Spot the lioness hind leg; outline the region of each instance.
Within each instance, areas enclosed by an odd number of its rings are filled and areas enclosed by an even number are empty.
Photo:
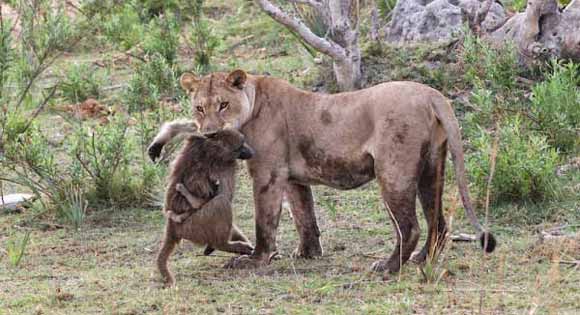
[[[386,271],[390,273],[395,273],[399,271],[402,265],[409,259],[419,240],[420,231],[416,216],[415,205],[416,193],[416,189],[412,184],[401,191],[397,191],[389,188],[394,185],[386,183],[380,179],[382,197],[392,222],[397,241],[395,248],[389,258],[380,260],[374,263],[371,268],[374,271]]]
[[[428,232],[427,239],[421,251],[413,255],[412,260],[418,263],[423,263],[429,255],[433,256],[444,247],[446,241],[445,239],[447,231],[445,219],[442,210],[442,196],[445,178],[446,143],[444,143],[436,152],[432,153],[422,172],[418,187],[419,191],[419,197],[428,227]]]
[[[395,273],[399,271],[402,265],[408,261],[418,242],[420,235],[420,230],[416,215],[416,203],[418,180],[419,173],[423,166],[422,160],[425,147],[420,137],[406,137],[404,130],[399,130],[398,126],[393,125],[393,130],[389,130],[384,141],[377,151],[384,154],[375,157],[375,171],[376,177],[379,182],[381,195],[389,216],[393,224],[394,233],[397,239],[396,245],[390,257],[376,262],[372,265],[372,271],[386,271],[390,273]]]
[[[314,201],[311,187],[297,184],[289,184],[286,193],[291,205],[292,216],[300,237],[300,242],[298,248],[293,252],[293,257],[308,258],[318,257],[323,255],[323,250],[320,241],[320,234],[314,210]]]

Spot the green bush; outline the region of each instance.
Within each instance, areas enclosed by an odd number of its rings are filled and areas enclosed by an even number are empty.
[[[555,169],[559,160],[556,150],[550,147],[545,136],[523,129],[520,116],[516,115],[508,118],[500,128],[499,142],[496,161],[495,172],[490,190],[492,202],[511,201],[524,201],[529,200],[537,202],[550,198],[557,192],[555,178]],[[484,200],[491,167],[490,160],[493,148],[494,136],[484,129],[480,128],[479,133],[469,141],[474,150],[467,155],[468,170],[471,176],[471,182],[475,184],[477,193],[480,201]]]
[[[195,66],[199,74],[203,74],[210,70],[211,60],[218,45],[219,45],[219,41],[212,30],[207,20],[203,15],[203,6],[204,0],[194,0],[192,7],[192,31],[190,36],[190,40],[195,50]]]
[[[98,99],[101,94],[101,89],[105,81],[105,76],[101,75],[93,68],[86,64],[74,64],[63,73],[63,78],[60,83],[59,86],[60,93],[63,98],[69,102],[74,103],[78,103],[90,98]]]
[[[565,65],[553,61],[551,65],[552,70],[547,76],[546,80],[535,85],[532,90],[531,112],[536,117],[538,125],[541,129],[549,138],[549,142],[557,148],[568,153],[578,153],[580,142],[580,64],[569,63]]]
[[[142,43],[143,50],[146,56],[158,55],[163,56],[169,65],[175,64],[177,55],[177,51],[179,44],[180,27],[176,20],[171,15],[161,17],[152,19],[147,26],[145,34]]]
[[[377,6],[380,17],[384,20],[388,21],[391,17],[391,13],[395,7],[397,2],[396,0],[377,0]]]
[[[176,85],[177,80],[175,67],[170,65],[163,56],[156,54],[150,57],[148,62],[142,63],[136,68],[135,73],[130,80],[126,91],[124,99],[127,105],[127,109],[131,112],[138,111],[145,109],[155,109],[161,96],[175,96],[179,91]]]
[[[463,49],[460,55],[460,59],[465,69],[465,80],[475,86],[487,87],[495,91],[503,91],[507,92],[515,88],[516,78],[522,71],[518,64],[516,49],[510,46],[499,48],[494,47],[484,39],[475,36],[467,32],[463,42]]]
[[[116,118],[108,124],[101,126],[88,127],[88,137],[87,132],[82,126],[78,129],[72,140],[70,154],[75,159],[72,164],[80,168],[85,176],[91,179],[94,191],[88,192],[90,202],[94,204],[99,203],[109,206],[126,204],[134,198],[131,189],[132,174],[130,174],[131,154],[134,149],[133,144],[128,137],[128,122],[122,118]]]
[[[105,37],[119,49],[128,50],[132,48],[141,42],[146,30],[144,25],[142,23],[138,11],[130,5],[125,5],[117,12],[105,17],[101,17],[104,19],[102,26]]]

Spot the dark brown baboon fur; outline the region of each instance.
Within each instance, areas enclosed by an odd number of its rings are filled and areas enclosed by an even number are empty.
[[[182,238],[201,245],[207,245],[206,254],[214,249],[243,254],[252,254],[253,247],[247,238],[233,223],[232,208],[231,204],[235,187],[235,177],[236,159],[247,159],[253,155],[252,150],[245,144],[243,135],[237,131],[226,130],[207,137],[189,136],[174,161],[170,172],[165,200],[164,211],[167,218],[163,243],[157,258],[157,265],[167,285],[172,285],[174,280],[167,266],[167,261],[176,245]],[[176,188],[180,184],[187,190],[181,191]],[[188,201],[187,194],[192,200]],[[196,201],[201,207],[195,205]]]

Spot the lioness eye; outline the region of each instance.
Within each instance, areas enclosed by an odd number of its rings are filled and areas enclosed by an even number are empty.
[[[229,106],[229,102],[221,102],[220,105],[219,109],[220,111],[224,110]]]
[[[198,112],[203,113],[204,112],[204,108],[201,106],[197,106],[196,109]]]

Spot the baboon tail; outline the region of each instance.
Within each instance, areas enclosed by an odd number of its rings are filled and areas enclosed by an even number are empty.
[[[157,266],[160,273],[164,281],[167,286],[172,286],[174,283],[174,279],[172,274],[168,267],[168,261],[169,257],[172,253],[176,246],[179,241],[173,237],[169,231],[169,224],[167,224],[166,230],[163,241],[156,260]]]

